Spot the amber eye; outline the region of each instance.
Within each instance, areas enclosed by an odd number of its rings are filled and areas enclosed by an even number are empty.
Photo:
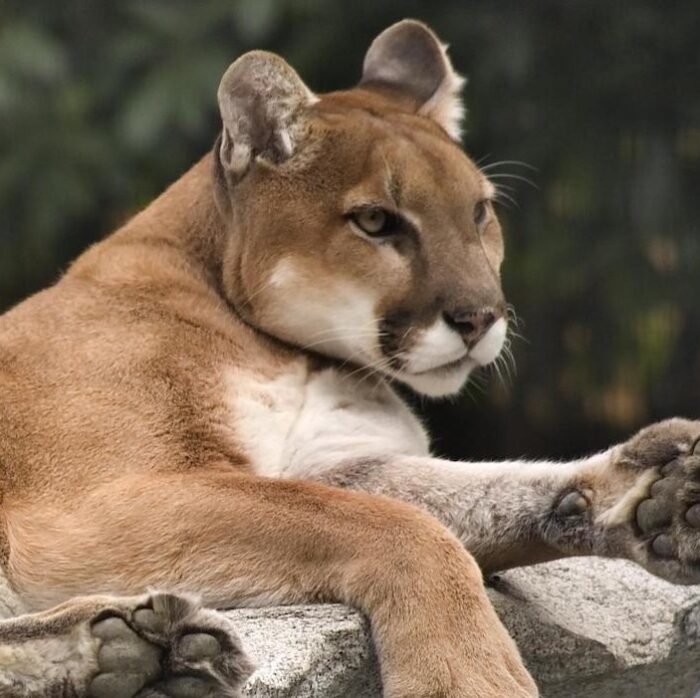
[[[478,226],[482,225],[485,221],[487,217],[488,213],[488,200],[481,200],[476,203],[473,214],[474,223]]]
[[[385,210],[379,207],[370,207],[361,209],[350,214],[350,219],[362,232],[371,237],[377,237],[386,236],[398,232],[401,222],[400,217]]]

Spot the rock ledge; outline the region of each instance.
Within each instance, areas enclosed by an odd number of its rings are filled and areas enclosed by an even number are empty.
[[[594,559],[579,559],[546,564],[501,574],[490,593],[497,610],[516,639],[527,664],[540,685],[543,698],[690,698],[700,682],[700,587],[677,587],[652,577],[631,563]],[[246,686],[246,696],[257,698],[378,698],[381,694],[376,661],[366,620],[353,610],[335,604],[229,611],[249,652],[259,667]]]

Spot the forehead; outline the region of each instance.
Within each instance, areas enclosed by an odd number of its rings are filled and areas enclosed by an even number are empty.
[[[394,198],[428,203],[436,197],[462,199],[466,196],[488,196],[490,184],[463,150],[435,124],[426,118],[385,106],[383,102],[375,102],[332,95],[318,103],[317,112],[326,129],[326,140],[331,152],[326,153],[331,162],[342,162],[349,179],[371,186],[387,188]]]

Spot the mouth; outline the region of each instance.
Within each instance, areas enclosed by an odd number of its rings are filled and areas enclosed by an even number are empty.
[[[419,335],[410,350],[399,350],[400,342],[389,343],[385,341],[380,341],[380,350],[384,357],[380,372],[393,379],[408,385],[419,393],[431,396],[439,396],[457,393],[466,382],[474,369],[492,364],[498,357],[504,345],[507,332],[507,321],[501,317],[491,327],[473,346],[466,346],[462,336],[443,322],[437,322]]]
[[[479,364],[465,352],[460,358],[451,360],[433,367],[410,371],[405,368],[395,368],[390,374],[392,378],[410,387],[417,393],[431,397],[441,397],[458,393],[468,379],[469,375]]]
[[[462,369],[469,363],[475,363],[469,356],[469,352],[465,352],[461,357],[433,367],[416,371],[404,371],[405,374],[415,376],[434,375],[438,375]]]

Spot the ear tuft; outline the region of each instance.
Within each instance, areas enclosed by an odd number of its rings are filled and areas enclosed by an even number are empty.
[[[465,80],[455,72],[447,55],[447,48],[424,23],[413,20],[404,20],[389,27],[374,40],[365,56],[361,86],[387,86],[410,97],[416,102],[416,112],[432,119],[442,126],[452,139],[459,140],[461,136],[461,124],[464,114],[464,109],[460,94]]]
[[[291,157],[304,131],[303,109],[317,99],[294,70],[280,56],[262,51],[252,51],[240,57],[228,68],[221,81],[218,92],[218,99],[223,127],[219,157],[225,170],[236,177],[243,176],[257,156],[278,164]]]

